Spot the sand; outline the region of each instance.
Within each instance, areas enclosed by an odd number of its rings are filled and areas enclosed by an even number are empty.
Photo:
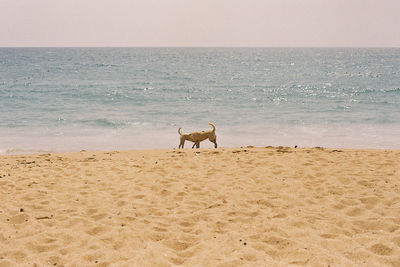
[[[235,148],[97,152],[4,156],[0,156],[0,266],[273,266],[400,266],[400,151],[273,148],[252,148]]]

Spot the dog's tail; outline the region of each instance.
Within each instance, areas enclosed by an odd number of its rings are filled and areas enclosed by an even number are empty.
[[[216,128],[214,124],[211,123],[207,123],[213,127],[213,130],[211,131],[215,132]]]
[[[180,132],[181,128],[179,128],[178,131],[179,135],[182,136],[182,133]]]

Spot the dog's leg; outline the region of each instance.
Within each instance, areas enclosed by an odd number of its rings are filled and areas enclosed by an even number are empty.
[[[200,142],[196,142],[196,148],[200,148]]]
[[[193,143],[192,149],[195,147],[196,143]]]
[[[217,144],[216,140],[215,141],[211,141],[213,144],[214,142],[214,147],[217,148]]]
[[[209,138],[209,141],[213,143],[214,143],[214,147],[217,148],[217,144],[216,137],[214,138]]]
[[[183,150],[184,147],[185,139],[181,138],[180,141],[179,147],[177,148],[182,148]]]

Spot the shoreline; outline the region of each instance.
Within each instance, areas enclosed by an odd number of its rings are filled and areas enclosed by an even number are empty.
[[[223,147],[238,147],[251,145],[256,147],[277,146],[302,147],[309,148],[317,146],[334,149],[344,149],[348,148],[361,149],[400,149],[399,139],[400,133],[400,127],[391,125],[375,125],[331,126],[317,125],[312,126],[290,125],[255,125],[246,125],[243,130],[238,126],[217,126],[218,146]],[[141,132],[134,128],[112,129],[98,129],[94,132],[82,135],[78,132],[68,134],[68,129],[60,130],[60,136],[50,132],[44,135],[38,134],[26,135],[22,132],[8,133],[3,131],[3,136],[0,140],[0,155],[11,154],[53,153],[74,152],[82,150],[94,151],[127,150],[170,149],[177,148],[179,143],[178,126],[163,128],[144,127]],[[188,127],[183,128],[183,132],[188,132],[209,129],[205,127]],[[201,148],[213,148],[213,144],[207,141],[201,144]],[[67,131],[64,136],[63,131]]]
[[[0,195],[4,196],[0,206],[0,266],[31,265],[79,266],[138,265],[163,266],[179,265],[186,266],[239,266],[294,265],[399,266],[400,260],[400,150],[263,147],[247,147],[238,148],[164,149],[113,151],[88,151],[0,156]]]
[[[7,151],[0,153],[0,157],[17,156],[35,156],[43,154],[54,154],[52,155],[60,154],[89,153],[104,153],[117,151],[118,152],[139,152],[164,151],[162,152],[179,150],[186,151],[218,150],[248,149],[282,149],[297,150],[297,151],[314,149],[332,151],[342,150],[347,151],[400,151],[400,149],[396,148],[373,148],[331,147],[313,146],[315,147],[302,147],[294,146],[296,147],[286,146],[255,146],[251,145],[245,146],[219,147],[216,149],[211,147],[199,148],[200,149],[194,148],[192,149],[187,143],[185,149],[180,149],[176,147],[170,148],[140,148],[136,149],[132,148],[126,149],[88,149],[65,151],[42,150],[22,151],[17,150],[15,151]]]

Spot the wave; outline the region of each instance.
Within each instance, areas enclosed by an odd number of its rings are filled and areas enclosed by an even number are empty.
[[[56,152],[52,150],[40,149],[31,149],[13,148],[7,148],[5,149],[0,149],[0,155],[8,155],[27,154],[46,153],[51,153]]]
[[[400,88],[395,88],[391,89],[372,89],[358,90],[353,93],[364,94],[368,94],[385,93],[400,93]]]
[[[123,128],[128,126],[133,125],[133,123],[128,121],[118,120],[113,120],[105,118],[97,118],[99,119],[83,120],[78,120],[74,122],[76,123],[85,126],[91,126],[117,129],[118,128]]]
[[[392,93],[390,92],[396,93],[400,93],[400,88],[394,88],[396,89],[392,89],[384,90],[384,92]]]
[[[333,148],[368,148],[391,149],[400,149],[399,139],[400,129],[399,125],[383,125],[369,124],[323,125],[319,124],[311,125],[283,125],[279,123],[266,125],[258,123],[258,124],[225,125],[217,124],[217,134],[220,147],[259,146],[291,146],[310,147],[319,146]],[[174,148],[178,146],[179,136],[175,126],[155,127],[143,125],[139,132],[130,128],[126,130],[106,130],[102,129],[83,133],[80,128],[78,132],[68,132],[61,136],[45,133],[40,136],[36,135],[20,134],[7,139],[4,132],[0,138],[0,155],[64,152],[85,150],[90,151],[103,150],[154,149]],[[185,133],[194,130],[208,129],[199,125],[191,126],[187,123],[182,123]],[[206,141],[200,145],[203,149],[212,147],[212,143]]]

